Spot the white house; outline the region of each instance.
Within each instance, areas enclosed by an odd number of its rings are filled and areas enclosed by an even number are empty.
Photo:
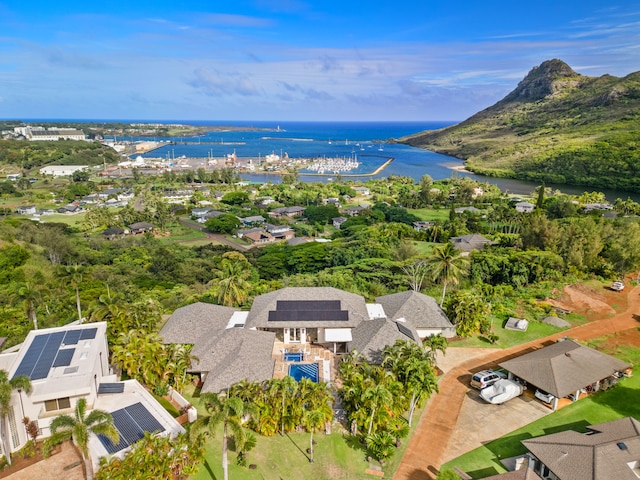
[[[523,201],[522,201],[515,204],[515,210],[519,212],[526,213],[531,213],[535,209],[535,205],[529,202]]]
[[[106,333],[106,322],[100,322],[31,331],[21,345],[0,353],[0,369],[5,370],[11,379],[17,376],[27,376],[31,381],[31,393],[15,389],[11,395],[11,402],[7,417],[8,428],[0,445],[7,445],[12,453],[22,448],[29,439],[21,420],[26,417],[37,422],[43,439],[50,435],[50,422],[61,414],[73,414],[78,401],[84,398],[89,409],[101,409],[112,413],[115,425],[120,433],[120,441],[116,446],[105,438],[92,437],[88,443],[94,467],[98,465],[99,457],[111,454],[123,455],[131,444],[143,437],[145,430],[173,436],[184,430],[162,406],[135,380],[120,382],[110,369]]]
[[[51,175],[55,177],[66,176],[71,176],[75,172],[90,168],[88,165],[52,165],[43,167],[38,172],[42,175]]]

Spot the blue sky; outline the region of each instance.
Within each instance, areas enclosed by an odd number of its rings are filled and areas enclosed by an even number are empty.
[[[539,0],[532,2],[489,0],[395,0],[237,0],[224,2],[207,0],[51,1],[0,0],[0,118],[190,119],[199,120],[407,120],[461,120],[490,105],[511,91],[531,68],[550,58],[560,58],[581,74],[623,76],[640,69],[640,2],[615,0]]]

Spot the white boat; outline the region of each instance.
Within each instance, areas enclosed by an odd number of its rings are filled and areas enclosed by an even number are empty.
[[[523,385],[517,382],[507,379],[502,379],[489,386],[481,390],[480,395],[484,400],[492,404],[501,404],[522,394],[524,389]]]

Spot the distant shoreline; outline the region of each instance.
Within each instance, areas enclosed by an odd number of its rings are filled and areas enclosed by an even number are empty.
[[[459,166],[453,166],[447,167],[457,172],[464,173],[472,174],[475,173],[467,169],[465,169],[467,168],[463,165]]]

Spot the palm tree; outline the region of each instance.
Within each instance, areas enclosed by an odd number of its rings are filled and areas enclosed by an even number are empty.
[[[218,300],[222,305],[231,306],[243,304],[247,297],[247,292],[251,286],[247,280],[251,274],[250,265],[244,256],[236,252],[231,252],[223,255],[223,259],[220,263],[220,268],[216,273],[216,283],[218,291]]]
[[[6,459],[8,464],[11,464],[11,450],[7,439],[8,429],[7,417],[11,409],[11,398],[13,390],[23,390],[29,394],[31,391],[31,382],[29,377],[21,375],[10,379],[6,370],[0,370],[0,418],[2,429],[0,433],[0,440],[2,444],[2,450],[5,454]]]
[[[314,463],[313,434],[323,428],[325,428],[326,422],[325,414],[320,410],[314,409],[316,410],[307,410],[303,418],[303,424],[307,430],[310,434],[310,446],[309,450],[310,456],[309,462]]]
[[[88,480],[93,479],[93,473],[92,464],[89,457],[88,445],[91,434],[100,435],[104,435],[115,444],[119,441],[119,431],[114,427],[113,419],[110,413],[97,409],[92,411],[86,416],[86,398],[80,398],[76,404],[75,412],[73,417],[69,415],[62,415],[55,418],[51,423],[50,428],[52,435],[45,442],[45,451],[49,451],[51,447],[71,438],[80,450],[85,463]]]
[[[204,430],[212,436],[219,424],[223,425],[222,458],[223,476],[224,480],[228,480],[228,439],[233,438],[236,450],[242,451],[246,438],[245,431],[243,425],[245,417],[250,413],[251,409],[250,405],[246,404],[238,397],[230,397],[223,393],[218,394],[210,392],[206,392],[201,395],[200,403],[204,404],[206,409],[210,414],[205,417],[200,417],[192,426],[191,430],[192,434]]]
[[[281,414],[280,418],[281,428],[281,435],[284,436],[285,431],[286,403],[287,396],[293,396],[297,388],[297,383],[293,377],[288,375],[279,380],[277,379],[272,379],[270,387],[270,392],[274,395],[279,395],[281,398]]]
[[[65,269],[66,276],[68,277],[72,284],[75,290],[76,302],[79,323],[82,323],[83,318],[82,315],[81,304],[80,300],[79,287],[83,280],[83,268],[77,264],[72,265],[68,265]]]
[[[429,357],[434,365],[436,364],[436,359],[435,359],[437,351],[441,351],[444,356],[448,343],[447,339],[439,333],[432,335],[428,336],[423,340],[423,344],[426,350]]]
[[[376,410],[381,407],[392,403],[393,399],[393,395],[386,385],[378,383],[376,383],[369,386],[363,393],[363,399],[370,407],[370,416],[368,430],[368,436],[372,432]]]
[[[42,300],[42,294],[44,287],[44,277],[40,271],[35,271],[29,275],[29,279],[25,279],[22,283],[18,284],[16,289],[12,292],[12,299],[16,302],[22,302],[25,313],[32,322],[36,331],[38,329],[37,308],[38,303]]]
[[[456,250],[452,243],[448,243],[438,248],[434,249],[432,257],[425,259],[430,268],[433,281],[440,281],[443,285],[443,291],[440,303],[440,308],[443,305],[447,287],[450,284],[458,284],[460,276],[465,272],[469,262],[468,257],[462,256],[460,251]]]

